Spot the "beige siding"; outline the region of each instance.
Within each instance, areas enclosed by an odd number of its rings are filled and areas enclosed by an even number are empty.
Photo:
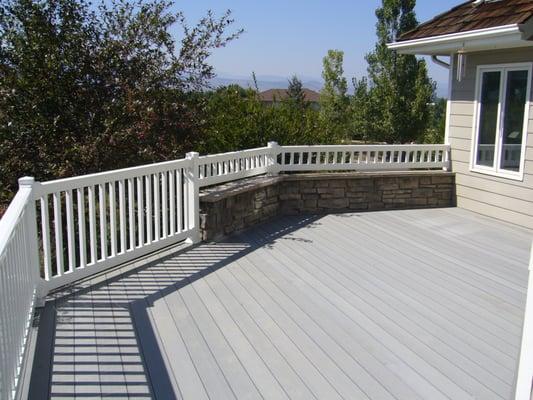
[[[456,82],[455,77],[455,71],[453,82],[449,140],[452,147],[452,167],[457,175],[457,206],[502,220],[533,229],[533,104],[530,111],[524,174],[523,181],[512,180],[470,171],[470,166],[474,116],[474,106],[477,65],[502,64],[533,61],[533,49],[519,49],[506,51],[477,53],[468,55],[466,75],[462,82]]]

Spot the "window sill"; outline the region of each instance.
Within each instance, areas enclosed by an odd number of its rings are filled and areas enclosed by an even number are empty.
[[[478,173],[479,174],[488,175],[500,178],[517,181],[523,182],[524,175],[523,172],[503,172],[499,171],[499,172],[493,170],[480,168],[478,167],[471,167],[470,172]]]

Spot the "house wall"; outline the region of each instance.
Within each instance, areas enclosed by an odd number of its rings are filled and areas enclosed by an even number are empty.
[[[456,174],[456,184],[457,206],[528,228],[533,230],[533,108],[532,106],[529,115],[525,168],[523,182],[470,171],[470,162],[472,155],[472,151],[476,82],[477,65],[529,62],[533,61],[533,48],[485,52],[468,54],[465,78],[460,83],[456,79],[456,66],[453,72],[452,80],[449,140],[452,150],[452,169]]]

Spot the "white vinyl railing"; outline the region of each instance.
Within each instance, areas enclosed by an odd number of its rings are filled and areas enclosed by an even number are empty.
[[[527,296],[523,329],[521,349],[520,353],[515,394],[514,400],[531,400],[533,393],[533,244],[531,250]]]
[[[46,289],[51,290],[76,280],[131,260],[169,245],[195,236],[197,230],[195,200],[197,196],[195,191],[196,181],[193,177],[194,161],[190,158],[180,160],[47,182],[36,185],[34,196],[39,223],[39,241],[42,252],[41,256]]]
[[[269,143],[268,147],[261,148],[207,156],[199,157],[199,173],[198,175],[200,187],[207,186],[267,173],[269,169],[274,163],[272,154],[276,147],[275,143]]]
[[[272,141],[267,147],[201,157],[196,153],[188,153],[184,159],[40,183],[30,178],[21,178],[19,191],[0,222],[0,399],[11,399],[15,394],[26,347],[29,325],[37,297],[40,299],[50,291],[83,278],[185,240],[199,242],[199,188],[252,176],[294,171],[307,171],[439,169],[449,167],[449,146],[441,145],[333,146],[280,146]]]
[[[283,146],[278,160],[281,171],[318,171],[329,170],[333,171],[352,170],[358,171],[381,170],[397,170],[420,169],[448,168],[450,160],[449,155],[449,146],[445,145],[352,145],[350,146]]]
[[[33,179],[24,178],[19,181],[21,187],[0,222],[0,398],[8,400],[15,398],[20,374],[24,359],[30,324],[32,319],[40,281],[39,272],[35,210],[32,194]]]
[[[448,168],[449,164],[449,145],[305,146],[280,146],[272,141],[268,147],[200,157],[198,153],[189,153],[185,159],[34,184],[32,194],[35,201],[38,224],[38,246],[46,292],[74,281],[186,239],[196,241],[199,236],[199,188],[268,173],[275,174],[286,171],[392,170]]]

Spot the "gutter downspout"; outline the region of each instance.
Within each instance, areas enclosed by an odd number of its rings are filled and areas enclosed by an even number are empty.
[[[445,121],[445,131],[444,144],[450,145],[451,117],[452,95],[453,83],[453,74],[455,58],[455,54],[450,54],[450,61],[449,68],[447,101]]]
[[[445,62],[441,60],[435,55],[431,56],[431,60],[438,65],[445,68],[449,70],[448,91],[447,105],[446,110],[445,131],[444,144],[450,145],[450,141],[449,139],[450,135],[451,103],[451,99],[453,80],[453,72],[454,54],[450,54],[450,63]]]
[[[431,58],[432,61],[436,64],[447,69],[451,68],[450,67],[450,64],[446,62],[439,59],[438,56],[434,55],[432,55]]]

